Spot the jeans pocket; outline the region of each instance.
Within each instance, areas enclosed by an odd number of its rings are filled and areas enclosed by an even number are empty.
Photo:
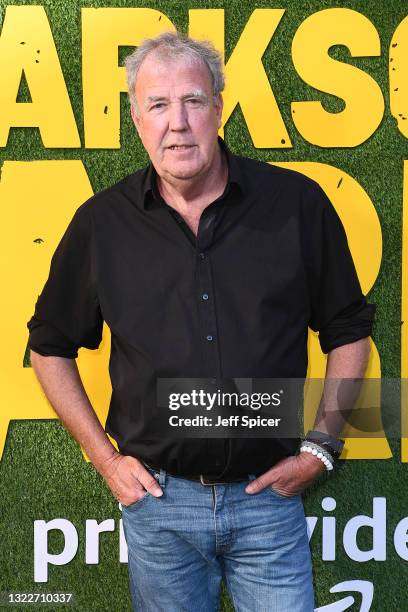
[[[140,498],[134,502],[128,505],[126,505],[122,504],[122,509],[132,509],[137,507],[143,503],[147,498],[149,496],[149,492],[147,491],[145,491],[144,495]]]

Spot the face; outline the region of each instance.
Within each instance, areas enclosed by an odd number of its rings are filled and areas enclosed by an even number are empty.
[[[181,180],[193,180],[210,174],[216,163],[218,129],[221,125],[222,99],[220,94],[214,99],[210,71],[204,63],[191,61],[187,58],[179,58],[173,61],[163,61],[153,52],[146,57],[139,70],[135,91],[138,109],[132,109],[132,117],[141,140],[159,176],[164,180],[173,184]]]

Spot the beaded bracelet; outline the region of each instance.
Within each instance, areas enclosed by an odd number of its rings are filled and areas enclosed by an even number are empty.
[[[314,455],[323,462],[328,472],[329,471],[333,470],[333,465],[334,461],[332,456],[324,449],[318,445],[312,442],[305,440],[300,448],[300,452],[307,452]]]

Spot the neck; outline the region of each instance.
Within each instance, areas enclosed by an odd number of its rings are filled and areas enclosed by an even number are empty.
[[[203,175],[190,180],[167,180],[166,178],[158,176],[157,181],[159,191],[165,201],[182,214],[194,212],[201,215],[202,210],[221,195],[225,188],[228,177],[228,168],[227,161],[218,144],[217,147],[214,162],[209,170]]]

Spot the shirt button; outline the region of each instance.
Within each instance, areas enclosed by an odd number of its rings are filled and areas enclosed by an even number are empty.
[[[205,253],[201,252],[199,254],[200,259],[203,260],[205,259]]]
[[[208,294],[206,293],[205,292],[202,296],[203,301],[204,300],[208,300],[209,298]]]
[[[213,340],[213,336],[211,335],[207,335],[206,340],[207,338],[207,341],[211,342]]]

